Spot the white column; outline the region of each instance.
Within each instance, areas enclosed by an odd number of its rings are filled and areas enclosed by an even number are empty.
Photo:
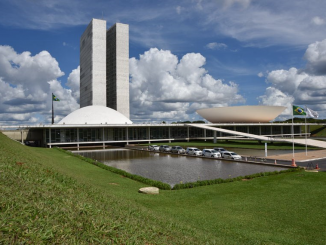
[[[187,142],[189,142],[189,126],[187,126]]]
[[[105,141],[104,136],[104,126],[102,129],[102,139],[103,145],[103,149],[105,149],[105,144],[104,139]]]
[[[51,137],[51,128],[49,128],[49,143],[51,144],[51,140],[52,142]],[[51,145],[50,146],[49,144],[49,148],[51,148]]]
[[[127,126],[126,128],[126,142],[127,140],[126,144],[128,145],[129,144],[128,139],[129,141],[128,128]]]
[[[170,130],[170,127],[168,127],[168,131],[169,129],[168,133],[169,143],[171,143],[171,139],[170,141],[171,137]]]
[[[79,152],[79,128],[77,128],[77,149]]]

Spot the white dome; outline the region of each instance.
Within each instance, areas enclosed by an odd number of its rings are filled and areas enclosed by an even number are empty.
[[[221,107],[202,109],[195,111],[201,116],[210,122],[215,123],[228,123],[232,122],[237,123],[250,123],[269,122],[275,118],[287,108],[283,106],[264,106],[261,105],[257,106],[243,106],[225,107]]]
[[[64,125],[71,124],[132,124],[132,120],[131,122],[127,117],[115,110],[104,106],[88,106],[79,109],[71,113],[61,120],[58,124],[66,124]]]

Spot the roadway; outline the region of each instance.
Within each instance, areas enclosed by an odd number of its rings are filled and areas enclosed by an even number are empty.
[[[209,126],[200,124],[186,124],[189,126],[200,128],[208,130],[230,134],[232,135],[239,136],[262,141],[277,142],[282,142],[293,143],[301,145],[306,145],[314,147],[322,148],[326,149],[326,142],[324,141],[317,140],[311,139],[287,139],[274,137],[270,137],[261,135],[250,134],[237,131],[219,128]]]

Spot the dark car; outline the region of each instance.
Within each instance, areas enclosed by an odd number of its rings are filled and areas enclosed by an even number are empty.
[[[173,146],[171,150],[172,153],[184,154],[185,153],[185,149],[181,148],[183,147],[177,146]]]
[[[171,147],[167,145],[162,145],[159,147],[159,151],[162,152],[170,152],[171,151]]]

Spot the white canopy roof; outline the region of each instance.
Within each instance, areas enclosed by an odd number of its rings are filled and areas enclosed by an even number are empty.
[[[88,106],[79,109],[71,113],[61,120],[58,124],[132,124],[132,120],[131,122],[127,117],[115,110],[104,106]]]
[[[195,111],[201,116],[210,122],[215,123],[259,123],[268,122],[274,119],[287,108],[283,106],[268,106],[258,105],[256,106],[244,106],[224,107],[220,107],[201,109]]]

